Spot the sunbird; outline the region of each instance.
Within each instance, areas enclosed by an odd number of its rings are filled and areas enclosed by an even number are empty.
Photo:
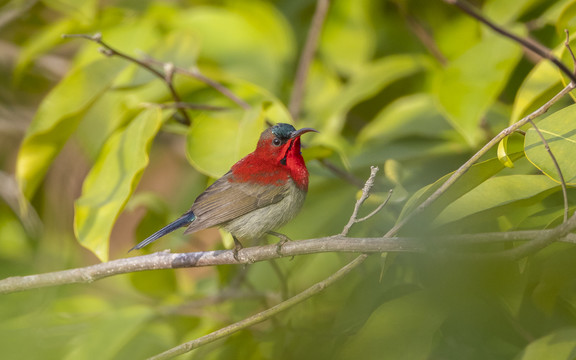
[[[308,190],[309,174],[302,156],[300,137],[306,132],[318,132],[310,127],[297,130],[290,124],[278,123],[262,132],[255,150],[234,164],[228,172],[216,181],[197,197],[190,209],[177,219],[151,235],[130,250],[140,249],[178,228],[187,227],[183,234],[187,234],[211,227],[219,226],[231,233],[235,243],[234,256],[238,261],[238,251],[243,248],[241,241],[261,239],[266,233],[278,236],[283,236],[273,231],[293,219],[302,207]]]

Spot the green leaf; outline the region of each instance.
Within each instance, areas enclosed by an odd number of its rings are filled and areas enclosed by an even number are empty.
[[[218,113],[210,113],[197,118],[190,128],[187,138],[187,157],[191,164],[202,173],[215,178],[220,177],[229,170],[232,165],[246,155],[254,151],[261,132],[265,129],[266,112],[261,106],[245,111],[233,111]]]
[[[20,82],[24,72],[35,58],[51,49],[64,41],[62,38],[62,34],[73,32],[79,25],[72,19],[65,18],[65,19],[51,23],[38,32],[38,36],[30,37],[22,47],[18,60],[14,70],[14,77],[16,82]]]
[[[493,22],[499,24],[505,24],[517,19],[517,18],[545,0],[517,0],[513,2],[494,0],[490,0],[485,3],[482,9],[483,14]]]
[[[512,115],[510,122],[511,124],[516,122],[525,116],[539,108],[553,96],[561,90],[561,78],[559,74],[559,70],[552,64],[548,61],[540,61],[531,71],[525,79],[522,84],[516,95],[513,106]]]
[[[574,120],[576,117],[576,105],[572,105],[556,112],[537,123],[538,128],[547,142],[562,172],[564,179],[568,185],[572,185],[576,184],[576,162],[574,162],[574,155],[576,152],[576,133],[574,130]],[[532,128],[527,131],[524,144],[526,156],[531,163],[549,177],[558,182],[561,182],[554,163],[552,160],[536,130]]]
[[[280,84],[281,77],[286,70],[285,65],[294,52],[294,44],[290,28],[280,12],[270,5],[263,2],[242,2],[242,6],[218,7],[205,6],[192,8],[188,11],[182,11],[179,18],[175,20],[177,26],[190,29],[194,32],[200,45],[200,61],[210,64],[218,63],[217,70],[254,83],[269,89],[276,90]]]
[[[508,137],[506,137],[500,141],[498,145],[498,149],[497,152],[498,158],[503,165],[509,168],[513,168],[514,166],[513,161],[509,158],[508,153]]]
[[[448,206],[461,197],[486,181],[496,174],[503,170],[505,167],[497,157],[474,165],[456,182],[442,195],[425,210],[424,214],[427,214],[432,219]],[[438,180],[434,183],[423,188],[416,192],[408,201],[404,207],[399,217],[399,222],[407,216],[439,188],[453,173],[451,173]],[[524,155],[520,152],[518,153],[510,154],[509,157],[512,161],[516,161]]]
[[[111,309],[92,319],[88,325],[83,331],[78,333],[65,359],[100,359],[104,360],[111,359],[116,359],[121,350],[141,331],[143,325],[154,316],[153,308],[146,306],[132,306],[128,307]]]
[[[117,75],[123,70],[126,63],[118,59],[103,59],[73,71],[56,86],[44,99],[29,128],[19,151],[16,167],[16,176],[21,189],[27,198],[32,197],[54,159],[70,136],[74,132],[84,113],[105,91],[111,87]]]
[[[490,178],[480,184],[473,190],[456,199],[439,214],[434,222],[437,225],[455,221],[474,214],[521,200],[527,200],[548,192],[549,190],[557,188],[558,185],[545,176],[537,175],[511,175]]]
[[[381,143],[408,136],[429,137],[442,137],[451,129],[450,125],[438,110],[433,97],[428,94],[420,93],[400,98],[389,105],[383,108],[381,112],[377,114],[371,122],[362,129],[358,136],[357,140],[361,147],[368,141],[373,141]]]
[[[345,121],[346,116],[351,108],[357,104],[375,95],[384,88],[394,82],[423,70],[427,64],[427,58],[421,56],[409,55],[395,55],[386,57],[368,64],[355,74],[348,84],[341,89],[332,100],[314,111],[315,112],[308,117],[322,119],[326,124],[322,126],[323,132],[329,135],[340,133]]]
[[[103,261],[108,261],[109,238],[113,225],[136,186],[144,169],[148,163],[148,152],[153,139],[161,127],[162,121],[161,110],[153,108],[143,111],[125,128],[113,134],[103,147],[99,157],[84,182],[81,196],[75,203],[75,233],[80,243],[95,254]]]
[[[576,327],[569,327],[567,328],[559,329],[554,331],[550,334],[534,341],[526,347],[521,357],[518,358],[521,360],[540,360],[544,359],[565,360],[571,360],[575,358],[576,354]]]
[[[436,338],[439,334],[440,328],[446,317],[446,312],[431,299],[429,295],[422,291],[418,291],[385,303],[376,309],[362,328],[346,342],[338,357],[340,359],[405,359],[409,360],[422,359],[429,359]]]
[[[325,25],[322,31],[322,35],[318,51],[328,64],[334,67],[343,74],[348,76],[362,70],[363,66],[367,65],[372,56],[375,49],[375,33],[370,23],[372,1],[368,0],[346,0],[334,2],[330,10],[330,16],[327,17]]]
[[[45,5],[65,14],[67,16],[73,18],[77,20],[86,23],[90,23],[96,18],[98,9],[98,0],[60,0],[58,1],[42,1]]]
[[[483,133],[479,126],[482,118],[496,99],[508,81],[510,75],[521,55],[521,48],[513,42],[499,35],[490,34],[448,65],[437,79],[436,86],[436,95],[440,104],[454,127],[467,141],[471,145],[476,145],[482,138]]]
[[[570,34],[573,34],[576,27],[576,3],[570,1],[562,10],[561,14],[556,20],[555,24],[557,33],[564,35],[564,31],[568,30]]]

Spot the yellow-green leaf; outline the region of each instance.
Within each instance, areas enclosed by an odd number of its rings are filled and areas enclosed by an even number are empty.
[[[497,153],[499,161],[505,166],[509,168],[513,168],[514,166],[513,161],[509,158],[507,149],[508,137],[506,137],[500,141],[498,145],[498,148]]]
[[[265,112],[260,106],[246,111],[232,111],[221,113],[210,113],[197,118],[191,127],[187,137],[187,157],[191,164],[202,173],[212,177],[221,177],[237,161],[254,150],[261,132],[265,129]]]
[[[16,177],[23,192],[28,199],[32,197],[54,159],[70,136],[76,129],[84,113],[113,83],[118,73],[124,69],[126,63],[119,59],[110,59],[106,58],[87,65],[72,72],[57,85],[43,101],[30,126],[24,139],[19,152],[16,167]]]
[[[160,109],[153,108],[142,111],[128,126],[113,134],[104,146],[98,159],[88,175],[83,185],[82,196],[75,202],[75,233],[80,243],[95,254],[103,261],[108,260],[109,238],[113,225],[136,186],[149,160],[148,153],[152,141],[162,125],[162,118]]]
[[[466,139],[469,144],[475,145],[482,139],[483,133],[479,125],[483,116],[494,102],[508,81],[509,76],[520,57],[522,51],[518,45],[500,36],[490,34],[480,42],[449,64],[438,78],[436,85],[436,94],[439,102],[455,129]]]
[[[576,162],[574,162],[574,155],[576,152],[576,135],[574,129],[574,120],[576,117],[576,105],[572,105],[556,112],[537,123],[538,128],[547,142],[559,166],[565,180],[567,184],[572,185],[576,184]],[[546,149],[540,137],[534,128],[530,128],[526,134],[524,148],[528,160],[549,177],[560,183],[560,178],[555,165],[550,155]]]

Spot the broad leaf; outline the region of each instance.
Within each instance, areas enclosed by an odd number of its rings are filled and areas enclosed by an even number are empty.
[[[78,342],[84,346],[71,346],[68,355],[64,358],[69,360],[78,359],[117,359],[118,355],[127,344],[139,333],[146,322],[154,316],[154,312],[152,308],[144,306],[134,306],[130,307],[126,307],[111,309],[97,317],[93,317],[84,331],[77,333],[75,341],[70,344]]]
[[[379,60],[375,61],[358,71],[348,84],[342,88],[332,100],[319,109],[317,114],[311,114],[310,118],[317,117],[324,120],[325,124],[323,131],[329,134],[336,134],[340,132],[344,124],[346,115],[353,106],[375,95],[384,88],[394,82],[423,70],[427,64],[426,58],[421,56],[401,55],[396,55],[383,58]]]
[[[576,152],[576,132],[574,129],[574,121],[576,118],[576,105],[572,105],[552,114],[536,124],[538,128],[548,144],[552,153],[557,161],[566,183],[572,185],[576,184],[576,163],[573,156]],[[544,145],[540,137],[534,128],[530,128],[526,133],[525,142],[525,152],[527,157],[534,165],[548,176],[558,182],[560,182],[560,177],[553,161],[550,155],[546,150]]]
[[[479,126],[481,120],[504,87],[521,54],[521,49],[517,44],[505,38],[490,33],[484,39],[448,65],[437,79],[436,88],[436,94],[440,104],[454,127],[471,145],[475,145],[480,141],[482,132]]]
[[[548,61],[542,59],[532,70],[525,79],[517,93],[514,102],[511,120],[510,121],[511,124],[516,122],[525,116],[539,108],[553,96],[561,90],[561,78],[558,69]]]
[[[118,59],[110,59],[106,58],[89,64],[72,72],[57,85],[43,101],[24,139],[19,152],[16,167],[16,177],[22,190],[26,197],[31,198],[45,175],[52,162],[70,136],[74,132],[86,111],[107,89],[111,87],[117,75],[123,70],[126,63]]]
[[[446,311],[436,304],[434,300],[425,292],[419,291],[384,303],[373,313],[363,327],[347,341],[338,357],[340,359],[350,359],[354,358],[365,359],[429,359],[436,339],[440,332],[440,328],[446,317]]]
[[[505,167],[499,159],[495,158],[474,165],[443,194],[424,211],[424,216],[429,216],[431,220],[437,216],[441,211],[461,197],[486,181],[494,175],[502,171]],[[421,189],[410,198],[404,207],[399,217],[399,222],[407,216],[439,188],[452,174],[452,173],[443,177],[434,183]],[[523,156],[522,152],[508,155],[511,160],[515,161]]]
[[[439,225],[455,221],[471,215],[477,213],[522,200],[527,200],[556,188],[558,185],[545,176],[537,175],[512,175],[506,176],[493,177],[480,184],[473,190],[456,199],[439,214],[433,224]]]
[[[534,341],[528,345],[519,359],[522,360],[540,360],[544,359],[565,360],[571,360],[575,358],[576,354],[576,328],[572,327],[561,329],[559,329],[546,336]]]
[[[370,19],[370,0],[346,0],[334,2],[330,10],[332,16],[327,17],[319,47],[319,52],[326,62],[335,67],[337,71],[347,76],[351,75],[362,70],[362,67],[366,65],[372,56],[375,49],[375,36]]]
[[[161,111],[157,109],[148,109],[141,112],[128,126],[112,135],[103,148],[98,159],[85,180],[83,185],[82,196],[75,202],[75,233],[80,243],[95,254],[103,261],[108,260],[109,238],[113,226],[116,220],[136,186],[148,162],[148,152],[152,141],[159,130],[162,123]]]

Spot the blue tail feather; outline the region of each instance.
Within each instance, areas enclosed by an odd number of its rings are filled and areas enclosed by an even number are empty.
[[[167,234],[179,228],[187,226],[195,220],[195,215],[191,212],[181,215],[181,217],[169,224],[157,231],[128,251],[141,249],[142,248],[162,237]]]

